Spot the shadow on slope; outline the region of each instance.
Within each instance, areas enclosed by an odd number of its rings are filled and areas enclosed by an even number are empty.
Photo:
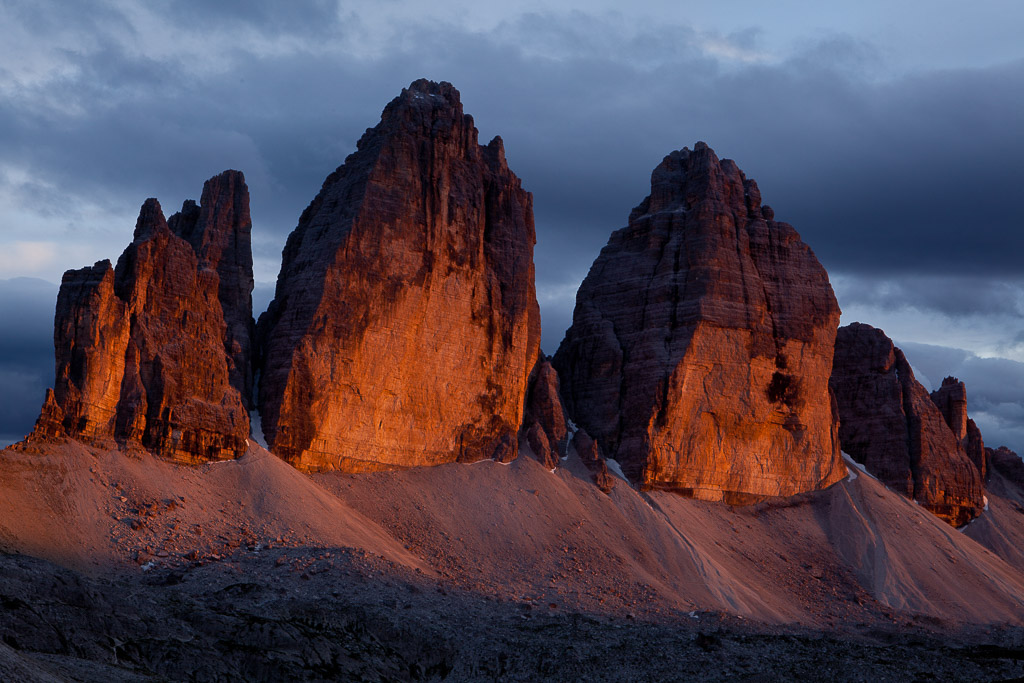
[[[583,612],[658,621],[697,621],[714,612],[770,624],[786,623],[841,630],[874,623],[913,622],[939,629],[951,623],[1020,624],[1024,613],[1024,576],[1003,559],[861,472],[824,491],[742,507],[690,500],[666,492],[638,493],[621,480],[608,496],[591,484],[587,470],[574,454],[552,473],[527,456],[505,465],[489,461],[358,475],[303,475],[255,445],[240,460],[195,467],[176,466],[145,454],[138,457],[92,449],[71,442],[0,453],[0,543],[4,548],[96,573],[109,569],[194,567],[247,553],[261,556],[287,547],[353,549],[452,588],[491,599],[511,600],[546,613]],[[998,500],[990,513],[1006,534],[1020,534]]]

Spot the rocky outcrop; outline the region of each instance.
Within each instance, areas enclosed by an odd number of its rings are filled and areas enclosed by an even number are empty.
[[[831,384],[838,405],[840,420],[839,436],[843,450],[890,488],[915,501],[954,526],[960,526],[978,516],[984,507],[981,473],[967,456],[926,390],[916,379],[904,355],[881,330],[861,323],[854,323],[838,330]]]
[[[572,445],[578,456],[591,473],[595,485],[606,494],[611,492],[615,485],[615,478],[610,474],[605,458],[601,455],[599,446],[584,429],[578,429],[573,436]]]
[[[954,377],[945,377],[939,389],[930,394],[931,399],[939,409],[943,417],[966,454],[979,470],[982,481],[987,477],[985,448],[980,431],[973,420],[967,416],[967,398],[965,384]]]
[[[515,455],[529,376],[539,356],[539,313],[534,286],[532,197],[508,168],[500,138],[479,146],[472,118],[463,114],[458,92],[449,84],[420,80],[386,106],[380,123],[361,138],[357,150],[328,178],[287,241],[274,301],[258,323],[263,352],[260,397],[262,428],[272,451],[300,469],[356,471],[495,457],[505,460]]]
[[[251,407],[254,389],[253,385],[255,326],[253,317],[251,293],[254,287],[248,188],[241,173],[229,171],[208,180],[204,185],[199,206],[192,200],[185,201],[181,211],[168,219],[168,224],[173,232],[189,242],[198,256],[200,269],[217,271],[219,280],[218,295],[227,328],[224,343],[228,358],[230,383],[238,390],[247,406]]]
[[[558,375],[549,360],[545,359],[538,362],[531,380],[527,397],[523,426],[527,440],[534,455],[549,468],[557,466],[559,459],[565,456],[568,448],[568,427],[563,405],[560,396]]]
[[[670,489],[702,499],[736,501],[771,495],[788,495],[829,486],[844,476],[828,385],[839,309],[824,269],[790,225],[775,221],[771,208],[762,205],[758,187],[730,160],[719,160],[708,146],[700,142],[693,148],[671,153],[653,172],[651,194],[631,212],[627,227],[613,233],[579,290],[572,324],[554,359],[569,413],[620,464],[625,474],[643,487]]]
[[[166,222],[157,199],[148,199],[141,209],[133,240],[113,268],[109,260],[65,273],[59,294],[55,319],[56,378],[36,427],[34,437],[68,436],[89,442],[137,443],[164,457],[187,463],[235,457],[244,453],[250,426],[246,406],[251,380],[251,306],[252,272],[248,194],[241,172],[228,171],[206,182],[201,207],[187,201],[183,212]]]
[[[985,450],[986,458],[990,466],[990,470],[997,472],[1012,482],[1024,488],[1024,462],[1019,455],[1005,446],[1002,446],[996,449],[986,448]]]

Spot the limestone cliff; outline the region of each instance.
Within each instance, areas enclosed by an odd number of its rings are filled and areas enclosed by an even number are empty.
[[[508,167],[500,137],[481,147],[472,118],[463,114],[459,93],[449,84],[419,80],[388,104],[378,125],[365,133],[354,152],[327,180],[287,240],[274,300],[258,324],[263,350],[260,398],[263,431],[273,452],[301,469],[356,471],[515,456],[529,375],[539,356],[539,310],[534,289],[532,197]]]
[[[247,190],[241,173],[229,170],[205,183],[201,208],[190,202],[168,224],[156,199],[147,199],[141,210],[132,241],[113,268],[108,260],[64,274],[55,315],[56,378],[34,432],[36,438],[67,436],[89,442],[137,443],[161,456],[188,463],[236,457],[244,452],[250,427],[246,407],[251,380],[252,270]]]
[[[578,292],[573,322],[554,359],[570,414],[621,466],[626,475],[644,487],[671,489],[703,499],[738,501],[769,495],[786,495],[825,487],[844,477],[828,383],[839,309],[823,267],[789,224],[775,221],[771,208],[762,205],[759,189],[731,160],[719,160],[708,146],[699,142],[692,151],[686,148],[668,155],[652,174],[651,195],[632,211],[627,227],[613,233]]]
[[[890,488],[917,502],[954,526],[961,526],[980,514],[984,505],[981,473],[968,457],[926,390],[916,379],[904,355],[881,330],[861,323],[854,323],[840,329],[837,335],[835,359],[831,381],[838,405],[840,418],[840,441],[844,450]]]

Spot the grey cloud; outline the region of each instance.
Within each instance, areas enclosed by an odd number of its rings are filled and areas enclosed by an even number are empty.
[[[1004,358],[983,358],[965,350],[932,345],[897,341],[914,368],[927,376],[930,383],[929,390],[935,390],[945,376],[955,376],[966,384],[968,396],[968,413],[977,422],[987,445],[993,447],[1004,445],[1019,453],[1024,453],[1024,363]]]
[[[924,311],[933,311],[952,317],[988,316],[993,315],[1021,318],[1024,299],[1024,280],[1009,280],[997,277],[941,275],[845,276],[833,280],[842,285],[837,294],[842,306],[851,305],[870,306],[889,311],[912,308]]]
[[[287,3],[282,3],[275,0],[222,0],[212,3],[201,0],[175,0],[169,4],[167,17],[183,27],[206,25],[210,23],[232,25],[245,24],[267,34],[277,35],[284,33],[307,36],[331,31],[338,21],[338,2],[334,0],[293,0]]]
[[[287,234],[328,173],[341,163],[365,128],[375,124],[384,105],[413,79],[423,76],[455,82],[484,139],[503,136],[510,165],[536,197],[538,292],[560,292],[543,300],[545,351],[553,352],[571,315],[572,298],[564,293],[586,273],[601,247],[648,192],[650,172],[668,152],[703,139],[754,177],[779,218],[792,223],[830,269],[864,277],[865,289],[850,295],[871,305],[897,307],[903,302],[952,316],[971,313],[1012,318],[1018,304],[1003,295],[1024,278],[1018,255],[1024,245],[1024,231],[1013,207],[1021,184],[1024,137],[1016,135],[1024,98],[1024,61],[982,69],[951,70],[878,80],[885,60],[873,47],[842,35],[825,36],[782,63],[727,62],[708,53],[690,26],[631,24],[622,17],[537,12],[482,33],[440,23],[395,25],[388,43],[359,58],[339,48],[359,32],[358,10],[346,10],[342,21],[332,3],[309,3],[281,15],[277,3],[261,2],[250,12],[184,0],[165,12],[167,26],[194,28],[220,61],[203,70],[181,55],[159,61],[133,55],[117,37],[126,20],[109,7],[100,21],[72,8],[70,20],[95,32],[93,47],[76,55],[80,77],[47,82],[0,103],[0,140],[8,163],[22,164],[39,182],[25,198],[41,211],[71,211],[84,201],[132,216],[145,197],[158,196],[169,213],[186,197],[196,198],[204,179],[230,166],[244,171],[251,189],[256,259],[264,270],[274,270]],[[266,36],[310,36],[298,50],[273,53],[234,29],[240,26]],[[63,10],[52,5],[27,26],[42,38],[60,23]],[[112,259],[130,238],[131,222],[108,227]],[[757,32],[724,37],[742,49],[757,50]],[[892,289],[869,283],[870,277],[897,283]]]

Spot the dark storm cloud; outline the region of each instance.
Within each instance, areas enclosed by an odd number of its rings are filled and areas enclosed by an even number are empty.
[[[119,215],[132,215],[147,196],[160,197],[167,214],[199,193],[204,179],[229,167],[245,171],[251,192],[258,279],[272,278],[287,234],[320,185],[403,86],[420,76],[451,81],[461,90],[466,112],[473,114],[484,141],[501,134],[510,165],[535,196],[537,285],[544,316],[544,350],[553,353],[570,319],[576,286],[607,239],[648,192],[650,172],[668,152],[704,140],[755,178],[779,219],[792,222],[830,270],[896,283],[887,289],[876,284],[843,296],[892,308],[907,304],[952,315],[968,310],[1005,316],[1016,314],[1001,280],[1024,277],[1018,257],[1024,242],[1020,212],[1013,208],[1023,180],[1024,137],[1016,134],[1024,104],[1024,61],[992,67],[890,76],[877,49],[841,34],[819,36],[782,61],[761,59],[758,30],[710,38],[686,26],[631,23],[622,16],[538,12],[478,32],[439,22],[394,22],[384,33],[369,31],[358,10],[321,2],[220,4],[181,0],[168,9],[148,8],[162,25],[143,24],[109,7],[93,14],[75,7],[21,5],[25,28],[43,40],[65,22],[83,27],[89,38],[73,51],[74,73],[27,84],[0,102],[0,139],[6,163],[20,165],[30,176],[18,192],[39,211],[70,211],[87,202]],[[131,221],[107,226],[113,260],[130,238]],[[171,45],[144,53],[137,45],[150,40]],[[941,278],[959,276],[950,287]]]
[[[542,280],[558,281],[553,271],[566,266],[576,275],[584,272],[609,233],[645,195],[650,171],[666,153],[702,138],[757,179],[781,218],[791,220],[829,267],[908,272],[979,271],[1019,272],[1013,252],[1024,245],[1018,218],[1003,208],[1022,180],[1017,160],[1024,151],[1024,138],[1010,135],[1024,106],[1022,88],[1005,87],[1024,78],[1023,65],[916,76],[877,85],[865,75],[878,58],[869,48],[839,36],[828,37],[783,64],[724,66],[700,49],[697,35],[682,26],[623,32],[612,18],[533,14],[484,34],[412,25],[396,29],[395,44],[378,46],[380,55],[368,61],[340,58],[337,53],[260,54],[240,45],[227,70],[196,74],[171,61],[147,61],[125,53],[111,41],[79,62],[83,76],[72,83],[52,85],[54,96],[86,112],[25,120],[23,109],[3,112],[4,145],[37,172],[83,194],[132,196],[135,203],[161,189],[174,204],[195,192],[202,179],[231,165],[247,172],[262,219],[283,234],[292,227],[298,212],[399,88],[420,74],[455,81],[485,135],[502,134],[512,165],[535,195],[541,240],[537,268]],[[266,32],[315,26],[320,32],[343,31],[325,2],[279,14],[270,2],[242,15],[181,2],[166,17],[170,22],[231,27],[240,22]]]
[[[54,368],[53,345],[53,321],[57,287],[44,281],[27,278],[16,278],[9,280],[0,280],[0,319],[8,323],[0,327],[0,400],[0,447],[7,446],[9,441],[19,440],[31,428],[42,404],[46,388],[52,385]]]
[[[868,306],[887,311],[909,308],[940,313],[950,317],[998,316],[1021,320],[1024,297],[1024,281],[975,276],[943,276],[937,275],[903,276],[896,275],[892,277],[856,276],[844,279],[840,301],[841,306],[853,305]]]

